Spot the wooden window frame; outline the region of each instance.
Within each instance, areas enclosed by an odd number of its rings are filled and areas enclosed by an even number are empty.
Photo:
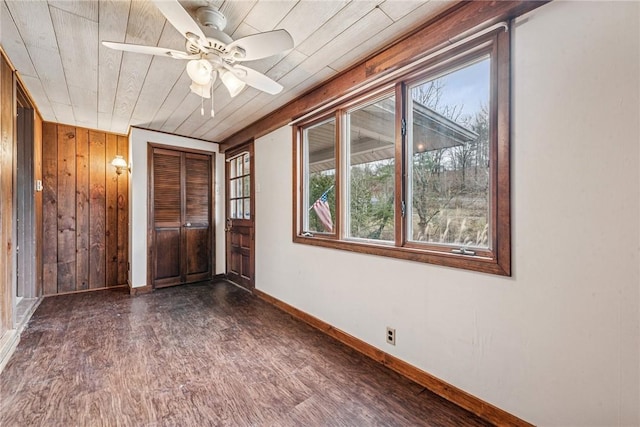
[[[486,34],[413,67],[408,67],[407,71],[390,82],[386,81],[374,86],[368,91],[347,99],[330,110],[319,108],[319,114],[293,125],[293,242],[298,243],[408,260],[507,276],[511,276],[510,150],[510,41],[509,32],[501,28]],[[401,216],[401,203],[407,199],[407,137],[402,134],[402,119],[406,117],[407,109],[406,100],[407,84],[436,75],[488,53],[491,57],[490,116],[490,219],[491,237],[488,250],[477,250],[474,255],[452,253],[453,246],[408,241],[407,230],[407,219]],[[388,89],[390,85],[394,86],[396,101],[395,190],[401,196],[395,198],[395,243],[364,241],[346,238],[343,229],[344,212],[341,205],[345,204],[345,190],[340,179],[344,167],[341,157],[345,151],[341,145],[348,142],[343,139],[344,114],[354,106],[365,102],[377,93]],[[320,233],[303,235],[303,224],[304,168],[303,135],[305,129],[321,120],[325,120],[333,115],[336,120],[336,190],[335,235]]]

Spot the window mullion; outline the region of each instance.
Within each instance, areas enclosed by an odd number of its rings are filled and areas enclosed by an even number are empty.
[[[395,125],[395,229],[395,246],[402,247],[405,242],[405,227],[407,214],[405,181],[406,173],[406,159],[405,150],[406,143],[405,98],[405,86],[402,82],[395,85],[396,110]]]
[[[343,134],[342,129],[344,125],[344,121],[341,110],[337,110],[335,114],[335,199],[335,222],[334,226],[336,239],[342,239],[344,235],[343,230],[343,220],[345,213],[343,206],[345,190],[343,183],[343,144]]]

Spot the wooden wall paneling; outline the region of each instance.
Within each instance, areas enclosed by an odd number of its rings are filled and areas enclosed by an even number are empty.
[[[123,52],[101,47],[98,53],[98,94],[98,127],[104,129],[110,129],[113,110],[117,88],[119,71]],[[99,19],[98,39],[124,43],[130,5],[130,1],[110,1],[99,1]]]
[[[0,340],[6,331],[13,328],[13,271],[12,264],[13,196],[12,186],[13,172],[13,155],[14,133],[13,125],[14,105],[13,71],[4,59],[0,56],[0,195],[3,195],[0,199]]]
[[[89,255],[90,263],[90,268],[89,287],[92,289],[104,287],[106,283],[105,248],[106,195],[105,192],[105,157],[106,153],[105,140],[105,133],[94,131],[89,131],[90,168],[89,181],[89,189],[90,201],[89,205],[90,217],[89,235],[90,249]]]
[[[84,18],[97,22],[99,16],[98,1],[86,1],[74,2],[66,0],[50,0],[49,4],[54,7]]]
[[[117,176],[110,163],[116,154],[126,155],[128,147],[128,137],[86,129],[44,122],[41,132],[41,158],[44,189],[42,193],[42,279],[45,295],[50,295],[116,286],[126,283],[128,246],[128,173]]]
[[[35,295],[40,297],[43,293],[43,254],[42,250],[43,244],[43,191],[35,191],[34,195],[35,227]],[[43,124],[42,119],[39,114],[35,111],[34,120],[34,153],[33,157],[34,175],[34,180],[37,184],[38,181],[42,182],[43,158]]]
[[[47,122],[43,124],[42,148],[43,164],[42,168],[43,180],[43,188],[42,197],[43,211],[42,215],[43,231],[42,257],[43,261],[43,295],[53,295],[57,293],[57,239],[58,229],[57,225],[58,207],[57,200],[58,196],[57,187],[57,151],[58,147],[57,140],[57,125],[53,123]]]
[[[77,258],[76,263],[76,290],[85,290],[89,288],[89,272],[90,268],[89,247],[89,233],[88,233],[90,221],[89,182],[89,167],[90,157],[88,131],[87,129],[77,128],[76,133],[76,232],[76,254]]]
[[[117,102],[113,111],[111,131],[126,133],[126,131],[132,114],[153,58],[147,55],[124,53],[122,59],[116,94]],[[125,42],[155,46],[159,43],[162,28],[153,24],[159,20],[164,19],[160,11],[151,2],[134,1],[130,2],[130,11],[127,25]]]
[[[261,32],[268,31],[275,29],[278,24],[290,11],[297,3],[291,2],[258,2],[251,10],[244,20],[244,23]]]
[[[6,2],[7,6],[18,28],[24,28],[28,30],[19,32],[29,50],[32,54],[31,58],[36,72],[42,83],[42,87],[58,122],[71,124],[74,120],[73,112],[70,105],[70,100],[63,67],[59,56],[56,35],[47,3],[38,1],[28,2]]]
[[[36,72],[22,37],[16,26],[5,1],[0,4],[0,28],[2,28],[2,47],[7,54],[16,69],[20,71],[21,77],[28,76],[37,77]]]
[[[186,96],[183,88],[190,85],[191,80],[185,70],[179,77],[169,93],[166,97],[153,117],[149,125],[154,127],[154,129],[165,123],[166,120],[173,115],[183,101]],[[215,107],[215,100],[214,105]]]
[[[501,1],[499,2],[464,2],[447,10],[426,23],[417,30],[384,50],[359,63],[325,83],[317,86],[305,94],[223,140],[221,147],[223,151],[242,144],[250,139],[262,136],[309,112],[338,98],[348,92],[389,75],[389,73],[447,45],[451,44],[451,38],[464,34],[477,27],[513,18],[543,5],[547,1]],[[296,6],[280,25],[284,25],[297,10]],[[288,29],[296,40],[295,31],[287,25]]]
[[[220,8],[222,13],[223,13],[227,19],[227,23],[225,27],[225,32],[231,35],[235,39],[240,38],[234,34],[234,33],[244,19],[255,5],[258,0],[248,0],[250,1],[234,2],[224,2]]]
[[[58,145],[58,184],[57,188],[58,198],[58,240],[57,244],[58,258],[57,278],[58,292],[70,292],[76,290],[76,193],[75,189],[76,169],[76,128],[59,124],[57,133]]]
[[[106,198],[105,235],[105,240],[106,268],[105,272],[106,276],[106,286],[118,285],[118,252],[117,248],[118,238],[118,204],[117,195],[119,178],[110,162],[118,154],[118,136],[114,134],[106,134],[105,180]]]
[[[98,80],[98,51],[95,47],[99,45],[98,34],[98,22],[57,7],[49,7],[50,15],[57,39],[57,44],[62,60],[65,78],[68,83],[68,90],[73,109],[74,124],[93,128],[97,127],[97,112],[98,96],[97,92]],[[93,4],[96,14],[98,10],[97,2],[80,2]],[[64,2],[68,4],[75,2]],[[78,34],[83,34],[79,38]]]
[[[185,67],[184,62],[158,56],[153,58],[146,79],[146,84],[143,86],[131,117],[135,123],[139,123],[143,127],[147,127],[152,122],[155,115],[160,108],[175,85],[185,71]],[[184,37],[180,34],[170,25],[165,25],[160,37],[159,46],[180,50],[184,50]],[[157,82],[162,84],[151,84],[151,82]],[[186,82],[186,87],[190,84]],[[181,84],[179,87],[185,88]]]
[[[128,279],[128,197],[129,173],[127,172],[119,176],[117,182],[118,186],[117,191],[117,257],[118,261],[117,276],[117,284],[126,284]],[[122,155],[128,163],[128,138],[124,136],[118,136],[117,144],[118,146],[118,154]]]

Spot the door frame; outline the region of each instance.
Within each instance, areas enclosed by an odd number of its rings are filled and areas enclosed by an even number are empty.
[[[250,218],[248,221],[251,223],[252,230],[252,234],[250,242],[250,261],[251,279],[247,287],[240,283],[237,284],[251,291],[255,288],[255,166],[254,139],[249,141],[225,152],[225,171],[224,175],[225,195],[225,209],[224,213],[225,223],[225,277],[229,278],[230,253],[231,249],[230,238],[230,233],[227,232],[227,221],[230,217],[230,206],[229,199],[230,193],[229,182],[229,176],[230,160],[245,152],[249,152],[250,162]],[[237,220],[243,222],[247,222],[246,220]]]
[[[207,155],[211,157],[210,184],[210,203],[209,218],[211,257],[210,261],[211,265],[211,280],[215,276],[216,254],[215,200],[215,183],[216,161],[216,153],[212,151],[201,150],[152,142],[148,142],[147,145],[147,250],[147,286],[151,291],[155,290],[153,275],[155,266],[154,264],[155,260],[153,250],[155,246],[154,237],[154,219],[153,188],[154,184],[153,175],[153,152],[155,148],[171,150],[180,152]]]
[[[41,130],[36,129],[36,119],[37,111],[19,79],[15,79],[14,144],[14,174],[13,191],[15,238],[16,242],[13,289],[16,306],[18,298],[35,299],[42,295],[42,261],[41,257],[42,241],[41,199],[42,195],[41,164]],[[21,220],[22,224],[17,223]]]

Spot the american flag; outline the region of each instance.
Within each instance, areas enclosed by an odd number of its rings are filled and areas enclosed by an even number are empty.
[[[316,213],[322,224],[325,232],[332,232],[333,227],[330,209],[327,200],[327,195],[328,191],[326,191],[320,198],[316,200],[312,207]]]

